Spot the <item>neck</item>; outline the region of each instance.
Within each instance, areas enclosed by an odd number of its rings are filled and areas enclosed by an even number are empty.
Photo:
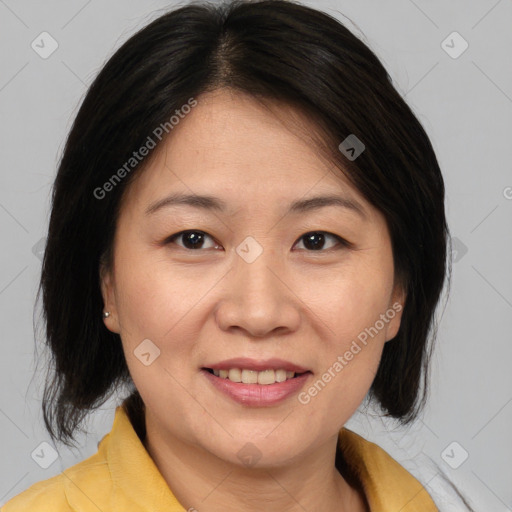
[[[195,445],[185,443],[168,435],[162,436],[148,425],[144,445],[178,501],[189,511],[225,512],[243,510],[247,512],[265,510],[269,512],[290,512],[309,510],[321,510],[327,512],[367,512],[369,509],[362,492],[348,483],[335,466],[337,436],[330,439],[318,449],[292,464],[265,468],[248,468],[232,464]]]

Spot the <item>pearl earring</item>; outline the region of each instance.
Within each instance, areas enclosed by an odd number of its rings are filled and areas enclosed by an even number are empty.
[[[106,318],[108,318],[110,316],[110,312],[106,311],[103,313],[103,317]]]

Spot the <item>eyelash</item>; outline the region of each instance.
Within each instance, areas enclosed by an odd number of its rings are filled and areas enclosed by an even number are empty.
[[[324,231],[310,231],[299,237],[298,241],[300,241],[305,237],[309,235],[318,234],[323,234],[331,237],[337,240],[340,246],[327,249],[312,250],[304,249],[306,252],[317,253],[326,252],[332,250],[337,250],[343,248],[348,248],[353,247],[351,243],[337,235]],[[178,238],[184,235],[192,233],[199,233],[214,240],[211,236],[204,232],[200,230],[186,230],[174,234],[166,238],[163,243],[164,245],[168,245],[172,243]],[[190,249],[182,246],[178,246],[182,249],[192,252],[200,252],[202,248],[196,249]]]

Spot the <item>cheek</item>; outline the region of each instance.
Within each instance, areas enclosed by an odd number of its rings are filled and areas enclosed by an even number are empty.
[[[116,264],[116,284],[118,292],[116,299],[122,324],[122,328],[129,337],[131,342],[136,342],[131,338],[138,337],[158,340],[164,337],[194,305],[194,299],[191,286],[182,278],[180,273],[171,270],[162,258],[142,248],[136,249],[128,249],[128,244],[124,247],[119,247],[119,253],[124,255]]]
[[[154,364],[147,368],[152,368],[151,376],[145,371],[144,378],[154,378],[154,383],[164,380],[169,387],[169,377],[162,373],[167,369],[180,378],[180,382],[187,378],[187,365],[183,362],[195,360],[196,342],[200,337],[200,327],[205,320],[200,316],[204,314],[201,301],[218,280],[219,276],[204,277],[198,278],[197,271],[183,271],[176,268],[172,269],[162,256],[136,250],[121,252],[121,247],[119,253],[125,255],[116,265],[116,284],[118,292],[116,299],[120,324],[121,336],[128,366],[135,380],[142,370],[141,363],[134,353],[144,340],[149,340],[160,350]],[[156,367],[160,368],[159,377],[155,375]]]
[[[322,370],[316,377],[318,393],[318,407],[321,403],[327,409],[339,411],[339,421],[346,421],[363,399],[372,383],[379,364],[385,340],[386,330],[379,321],[381,314],[385,314],[388,306],[392,283],[392,273],[388,272],[386,265],[363,266],[358,265],[339,273],[336,279],[327,280],[315,288],[316,292],[313,296],[310,290],[308,304],[317,317],[321,319],[323,350],[321,357]],[[314,395],[316,390],[311,390]]]
[[[329,328],[329,336],[335,343],[338,349],[343,349],[344,345],[357,337],[376,322],[388,307],[392,284],[390,274],[386,273],[386,269],[373,268],[361,268],[345,269],[335,278],[326,279],[315,287],[316,292],[312,293],[311,288],[303,291],[305,297],[308,297],[307,304]]]
[[[190,330],[191,320],[194,321],[194,306],[205,292],[196,297],[201,290],[191,291],[190,285],[179,278],[179,273],[171,273],[163,263],[134,252],[130,254],[124,253],[125,258],[116,265],[116,284],[118,291],[117,301],[122,343],[129,372],[145,403],[155,410],[164,405],[185,411],[192,405],[183,390],[182,383],[189,382],[187,372],[191,370],[185,363],[191,360],[191,356],[197,336]]]

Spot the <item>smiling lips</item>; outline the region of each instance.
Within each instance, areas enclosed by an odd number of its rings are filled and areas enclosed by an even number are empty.
[[[284,382],[295,377],[296,375],[306,373],[308,369],[285,360],[276,358],[264,360],[257,360],[246,358],[233,358],[209,366],[205,368],[216,376],[237,383],[267,385]]]
[[[271,369],[267,369],[263,371],[258,371],[236,368],[232,368],[228,370],[212,370],[214,375],[221,378],[228,379],[233,382],[248,384],[255,384],[266,385],[283,382],[287,380],[295,377],[295,372],[282,369],[275,370]]]
[[[303,367],[281,359],[255,360],[244,358],[235,358],[201,368],[209,380],[219,391],[226,394],[236,401],[245,405],[259,406],[272,405],[284,399],[298,391],[312,372]]]

